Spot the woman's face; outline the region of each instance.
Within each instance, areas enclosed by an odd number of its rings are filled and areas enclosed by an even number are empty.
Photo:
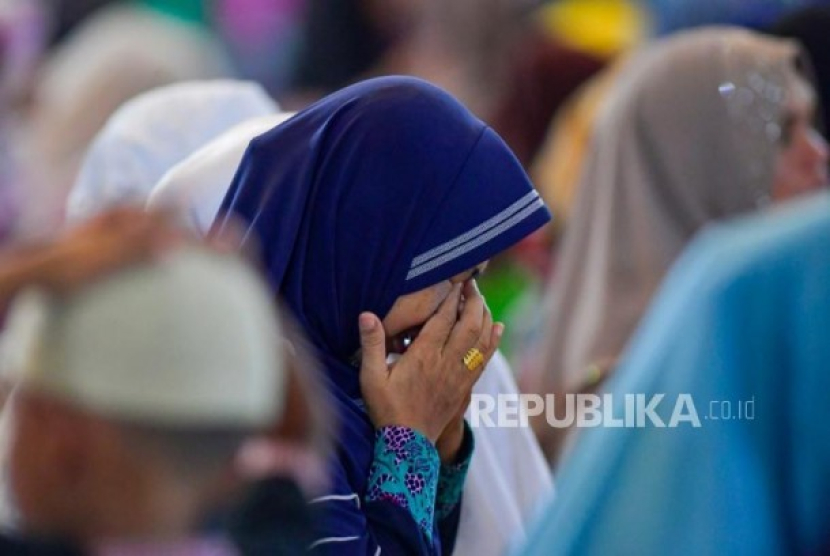
[[[450,293],[453,285],[474,279],[487,267],[487,261],[473,268],[449,279],[424,289],[398,297],[392,308],[382,321],[387,337],[387,352],[401,354],[415,338],[426,321],[435,314],[438,308]]]
[[[828,183],[828,146],[825,140],[814,127],[815,95],[811,86],[803,79],[798,77],[791,88],[785,110],[780,148],[777,156],[772,193],[773,200],[778,201],[785,200],[819,188]]]

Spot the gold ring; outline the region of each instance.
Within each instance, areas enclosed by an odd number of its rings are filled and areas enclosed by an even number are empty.
[[[484,357],[482,353],[479,349],[475,348],[471,348],[465,355],[463,359],[464,365],[471,371],[475,371],[484,364]]]

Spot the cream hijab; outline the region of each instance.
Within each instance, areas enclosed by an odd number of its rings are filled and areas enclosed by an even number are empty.
[[[564,237],[560,260],[545,306],[548,324],[542,360],[532,389],[543,394],[583,391],[597,375],[613,367],[669,266],[693,235],[707,223],[757,209],[769,201],[787,88],[796,75],[795,62],[800,52],[794,43],[765,37],[746,31],[721,26],[682,33],[648,47],[626,64],[600,113],[579,186],[576,205]]]

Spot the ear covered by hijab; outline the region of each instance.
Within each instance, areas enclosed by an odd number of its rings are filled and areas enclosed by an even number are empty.
[[[433,285],[484,262],[549,221],[549,213],[514,156],[499,136],[444,91],[414,78],[388,77],[365,81],[330,95],[281,125],[251,142],[225,199],[222,213],[241,218],[250,225],[247,236],[261,241],[268,279],[297,317],[325,361],[331,379],[351,398],[359,398],[358,374],[346,363],[359,346],[358,315],[367,310],[384,317],[398,297]]]

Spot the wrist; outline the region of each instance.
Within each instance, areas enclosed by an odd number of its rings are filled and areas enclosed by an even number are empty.
[[[459,419],[454,419],[440,436],[435,444],[439,454],[442,464],[449,465],[456,462],[464,440],[465,430],[464,421],[463,417]]]
[[[437,445],[438,434],[430,434],[426,427],[420,426],[406,420],[387,420],[376,423],[375,424],[375,430],[379,431],[390,428],[398,428],[410,430],[422,436],[434,446]]]

